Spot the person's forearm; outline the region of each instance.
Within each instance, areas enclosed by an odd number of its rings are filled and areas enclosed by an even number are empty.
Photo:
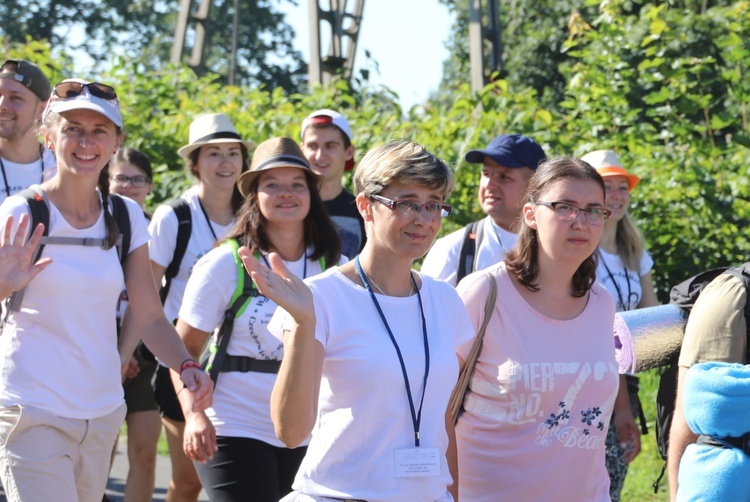
[[[140,340],[137,330],[133,328],[134,324],[132,313],[129,307],[124,312],[121,324],[120,336],[118,340],[118,349],[122,365],[128,363]]]
[[[149,323],[141,325],[140,331],[144,342],[151,352],[161,361],[172,369],[179,370],[182,363],[187,360],[195,357],[188,352],[173,325],[167,320],[165,316],[161,317]]]
[[[285,334],[284,345],[284,356],[278,376],[271,395],[271,415],[277,437],[289,447],[296,447],[309,436],[315,421],[323,355],[323,347],[314,338],[314,322],[306,326],[296,326],[292,331]]]

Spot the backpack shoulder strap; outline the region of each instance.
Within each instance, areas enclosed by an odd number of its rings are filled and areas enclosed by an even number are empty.
[[[459,253],[457,276],[457,283],[467,275],[473,272],[476,266],[476,255],[477,243],[481,242],[484,224],[484,219],[469,223],[465,227],[464,236]]]
[[[50,212],[47,199],[41,187],[36,186],[32,186],[14,195],[24,198],[29,206],[30,218],[30,223],[29,228],[32,233],[39,223],[44,224],[43,238],[49,235]],[[19,311],[22,303],[25,291],[25,287],[11,294],[7,301],[7,308],[5,314],[6,319],[10,311]],[[35,263],[41,255],[45,244],[42,241],[34,252],[31,263]]]
[[[192,219],[189,204],[185,199],[180,198],[169,202],[168,205],[173,209],[178,220],[178,230],[176,240],[176,245],[172,260],[165,271],[164,278],[165,282],[160,291],[160,296],[162,304],[164,304],[168,295],[172,280],[178,273],[188,245],[192,231]]]
[[[243,313],[249,303],[251,298],[257,296],[259,293],[250,276],[245,269],[238,252],[240,246],[236,239],[227,239],[222,245],[231,248],[237,271],[237,284],[216,336],[216,342],[209,347],[209,357],[203,369],[208,372],[215,386],[227,352],[228,345],[233,331],[235,319]]]
[[[131,238],[132,233],[129,213],[125,202],[122,197],[116,194],[109,194],[112,215],[118,226],[119,232],[121,237],[118,241],[118,251],[121,264],[124,265],[125,261],[130,250]]]

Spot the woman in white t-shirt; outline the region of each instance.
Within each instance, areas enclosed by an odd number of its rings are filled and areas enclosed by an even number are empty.
[[[189,143],[177,151],[186,162],[186,168],[199,182],[182,196],[189,212],[191,224],[191,233],[176,275],[164,281],[162,296],[168,291],[163,305],[168,319],[176,321],[188,278],[196,262],[214,247],[216,242],[224,238],[232,226],[243,199],[236,186],[238,178],[247,168],[251,142],[242,140],[229,117],[223,114],[205,114],[194,119],[189,129]],[[155,382],[155,396],[160,408],[170,454],[172,476],[166,498],[182,501],[196,501],[202,488],[192,462],[182,453],[184,419],[167,366],[159,365]],[[174,207],[162,204],[154,213],[149,228],[151,236],[149,250],[154,277],[160,286],[175,255],[180,221]]]
[[[644,238],[628,212],[630,193],[640,181],[638,177],[625,169],[616,153],[611,150],[599,150],[584,155],[581,159],[593,166],[605,181],[606,207],[613,213],[605,225],[598,252],[599,258],[597,273],[597,281],[607,288],[615,301],[618,312],[659,305],[654,289],[651,273],[654,262],[645,248]],[[638,410],[632,410],[626,378],[634,382],[637,391],[637,377],[622,375],[618,397],[607,439],[606,465],[610,475],[610,494],[613,502],[619,502],[629,464],[640,452],[640,434],[633,415]]]
[[[613,343],[614,302],[603,287],[595,282],[596,251],[609,210],[605,208],[604,182],[592,167],[578,159],[558,158],[543,162],[529,181],[517,244],[506,255],[506,260],[490,270],[497,284],[497,298],[470,381],[456,429],[460,478],[459,499],[475,502],[506,500],[538,501],[555,499],[599,502],[609,500],[609,481],[604,464],[604,442],[618,387],[618,370]],[[476,271],[458,284],[458,289],[476,329],[482,324],[489,286],[484,273]],[[468,357],[472,343],[466,343],[457,351],[463,361]]]
[[[459,373],[455,348],[475,335],[456,291],[449,285],[412,270],[413,260],[426,254],[450,208],[444,202],[455,184],[451,168],[420,145],[410,142],[393,142],[369,150],[353,175],[357,207],[365,222],[367,241],[360,255],[348,263],[303,282],[273,253],[269,259],[271,268],[255,259],[247,249],[241,250],[244,262],[262,292],[280,305],[268,329],[284,342],[284,357],[271,400],[271,415],[278,437],[290,448],[304,442],[312,432],[309,447],[293,486],[295,491],[282,500],[291,501],[365,500],[370,501],[451,501],[456,478],[452,422],[446,412],[450,394]]]
[[[276,253],[293,273],[303,278],[317,275],[341,262],[339,239],[336,228],[328,216],[318,193],[319,177],[313,172],[296,142],[289,138],[272,138],[260,144],[254,152],[250,170],[241,176],[238,185],[245,199],[234,228],[228,234],[226,243],[212,250],[197,263],[189,280],[176,327],[189,350],[197,357],[211,333],[221,324],[238,284],[238,275],[244,271],[236,253],[237,245],[245,245],[260,259],[265,261],[270,252]],[[267,326],[276,308],[276,303],[259,294],[252,297],[234,320],[232,333],[219,371],[213,408],[192,414],[190,398],[181,399],[186,418],[185,454],[194,460],[202,484],[211,500],[241,502],[249,499],[260,502],[275,502],[291,491],[292,482],[306,450],[304,446],[289,449],[276,437],[270,415],[270,396],[282,356],[282,343],[268,332]]]
[[[123,140],[122,120],[115,91],[111,86],[71,79],[56,85],[43,115],[43,132],[46,145],[57,154],[57,175],[37,188],[36,201],[47,204],[49,211],[49,237],[44,240],[43,258],[31,266],[32,252],[43,230],[40,224],[25,247],[30,210],[29,203],[23,197],[10,196],[0,208],[0,217],[5,225],[0,244],[0,297],[6,299],[14,292],[23,291],[21,305],[9,311],[0,341],[0,474],[9,500],[77,500],[87,502],[101,501],[106,485],[111,450],[125,415],[120,365],[129,358],[140,336],[167,365],[180,371],[189,393],[195,392],[196,409],[209,406],[212,386],[209,378],[192,359],[159,306],[149,264],[146,221],[138,203],[124,199],[130,223],[129,253],[121,267],[116,244],[120,231],[110,209],[108,162]],[[131,300],[118,351],[114,311],[124,282]]]

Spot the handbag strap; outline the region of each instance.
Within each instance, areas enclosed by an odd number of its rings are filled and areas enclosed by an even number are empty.
[[[494,277],[491,273],[487,272],[485,274],[489,282],[489,290],[485,306],[484,318],[475,338],[474,342],[467,358],[466,362],[451,396],[449,404],[451,408],[451,414],[455,424],[463,403],[463,399],[469,382],[470,377],[473,372],[483,341],[484,335],[494,309],[497,297],[497,284]]]

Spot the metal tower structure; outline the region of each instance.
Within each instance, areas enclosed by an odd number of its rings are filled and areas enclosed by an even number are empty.
[[[333,76],[339,75],[348,80],[352,75],[357,44],[364,6],[364,0],[353,0],[353,9],[347,10],[347,0],[328,0],[328,10],[320,6],[321,0],[309,0],[310,34],[310,52],[309,75],[310,85],[321,84],[327,84]],[[330,28],[331,38],[327,55],[323,55],[321,51],[321,22],[327,22]]]
[[[205,24],[209,15],[211,4],[211,0],[199,0],[199,4],[195,12],[191,12],[193,0],[181,0],[170,61],[173,63],[178,63],[182,61],[182,54],[184,50],[186,34],[189,22],[195,22],[195,40],[190,58],[187,63],[193,69],[200,67],[203,60],[206,32]]]
[[[502,48],[500,22],[500,9],[499,0],[468,0],[470,4],[469,17],[469,36],[471,75],[471,86],[474,91],[480,90],[489,82],[489,78],[492,73],[501,69]]]

